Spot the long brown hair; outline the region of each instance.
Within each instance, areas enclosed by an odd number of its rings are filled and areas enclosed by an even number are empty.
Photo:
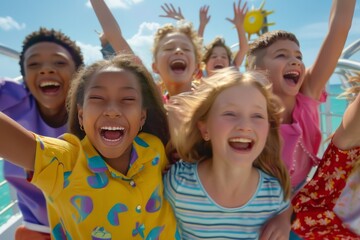
[[[135,55],[121,54],[111,59],[98,61],[87,67],[80,70],[75,77],[72,83],[67,100],[67,108],[69,112],[69,120],[68,124],[69,132],[72,133],[82,139],[85,135],[84,131],[81,130],[78,118],[78,106],[82,106],[84,102],[84,96],[91,78],[95,74],[103,69],[110,67],[114,67],[127,70],[135,74],[141,86],[142,94],[143,106],[147,111],[147,117],[145,123],[142,128],[143,133],[144,132],[150,133],[160,138],[165,145],[169,139],[169,134],[165,110],[163,106],[162,100],[156,85],[151,75]]]

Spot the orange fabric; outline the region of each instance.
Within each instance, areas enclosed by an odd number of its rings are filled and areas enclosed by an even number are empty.
[[[18,227],[15,233],[15,240],[51,240],[51,238],[50,234],[46,233],[39,232],[28,229],[23,226],[19,226],[21,227]]]

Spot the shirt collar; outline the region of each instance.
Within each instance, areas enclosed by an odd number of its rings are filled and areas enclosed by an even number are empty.
[[[146,141],[141,137],[145,133],[141,133],[137,136],[136,136],[133,142],[133,146],[130,157],[130,165],[128,175],[130,176],[135,174],[142,169],[144,164],[147,162],[152,161],[157,164],[159,160],[159,154],[152,149],[149,144],[152,141]],[[103,158],[99,154],[94,147],[90,142],[86,135],[82,141],[82,146],[83,146],[87,162],[88,168],[91,172],[96,173],[102,173],[108,171],[114,173],[110,169],[111,167],[107,165]]]

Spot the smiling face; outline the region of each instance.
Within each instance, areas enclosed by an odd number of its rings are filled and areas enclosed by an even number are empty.
[[[302,61],[302,54],[300,50],[298,45],[294,42],[289,40],[278,40],[264,50],[262,51],[266,51],[261,61],[260,68],[267,70],[269,79],[273,84],[273,89],[274,93],[281,97],[291,96],[295,96],[299,91],[304,79],[305,67]]]
[[[249,85],[242,86],[236,85],[221,92],[216,98],[209,112],[206,120],[199,122],[198,126],[204,139],[210,138],[213,154],[213,161],[218,161],[222,162],[226,161],[239,166],[252,166],[253,162],[263,150],[268,136],[269,126],[266,99],[256,87]]]
[[[59,115],[66,113],[65,105],[65,101],[69,88],[71,79],[75,71],[75,64],[69,52],[63,47],[55,43],[47,42],[41,42],[36,44],[35,44],[27,49],[24,55],[24,64],[25,74],[24,79],[28,88],[36,100],[43,116],[61,114]]]
[[[197,69],[196,58],[195,53],[195,49],[190,38],[183,33],[176,32],[169,33],[159,41],[159,46],[157,51],[155,54],[155,61],[153,64],[153,71],[158,74],[159,74],[166,87],[171,95],[175,95],[181,92],[187,91],[191,90],[191,83],[194,74]]]
[[[100,71],[91,78],[85,93],[83,107],[79,106],[78,115],[80,124],[82,125],[87,136],[91,142],[101,155],[106,159],[112,159],[129,160],[132,143],[139,131],[140,127],[144,124],[147,112],[143,109],[141,88],[138,78],[131,72],[126,70],[111,67]]]
[[[223,68],[228,67],[230,66],[229,57],[227,52],[225,48],[221,46],[217,46],[213,48],[208,60],[206,63],[206,71],[209,77],[210,76],[212,75],[214,70],[222,69]]]

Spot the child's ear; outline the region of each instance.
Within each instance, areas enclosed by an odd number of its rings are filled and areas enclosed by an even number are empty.
[[[147,115],[147,110],[145,109],[143,109],[141,113],[141,116],[140,123],[142,127],[145,123]]]
[[[153,62],[152,65],[152,70],[154,73],[159,74],[159,72],[157,66],[155,62]]]
[[[81,126],[83,126],[83,110],[81,106],[79,105],[77,105],[78,115],[78,119],[80,127]]]
[[[210,140],[210,136],[208,132],[207,125],[205,121],[198,121],[197,124],[197,126],[200,132],[202,137],[205,141],[209,141]]]

